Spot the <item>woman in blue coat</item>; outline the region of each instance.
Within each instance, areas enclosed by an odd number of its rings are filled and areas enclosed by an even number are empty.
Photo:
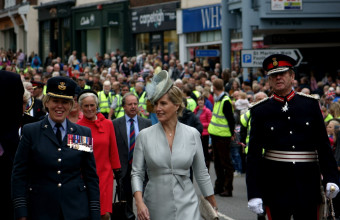
[[[95,162],[92,150],[92,139],[90,129],[78,125],[71,122],[66,118],[73,106],[73,99],[76,83],[69,78],[61,77],[53,77],[47,83],[47,95],[43,101],[44,105],[50,114],[43,119],[44,120],[24,126],[22,130],[22,137],[15,157],[12,178],[12,196],[14,208],[15,219],[56,220],[67,220],[100,219],[99,186],[99,181],[96,172]]]

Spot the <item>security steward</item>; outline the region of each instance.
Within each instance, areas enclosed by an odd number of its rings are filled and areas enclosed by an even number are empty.
[[[208,131],[211,137],[214,157],[214,164],[217,180],[216,178],[215,184],[214,193],[219,195],[223,197],[232,197],[233,185],[234,169],[231,161],[230,148],[231,141],[234,137],[235,119],[234,121],[233,110],[230,98],[224,93],[224,83],[222,79],[216,79],[213,83],[213,90],[215,98],[215,102],[210,123],[208,127]]]
[[[90,129],[70,122],[67,117],[73,106],[73,97],[75,93],[76,83],[70,79],[65,77],[53,77],[47,81],[47,94],[44,98],[43,103],[49,114],[41,121],[25,125],[22,130],[22,136],[14,161],[12,180],[12,197],[14,208],[15,219],[56,220],[81,220],[85,219],[100,220],[99,188],[99,181],[96,172],[95,160],[92,151],[92,141]]]
[[[103,114],[105,118],[109,118],[108,117],[110,111],[110,107],[113,101],[113,96],[111,92],[111,85],[110,81],[105,81],[103,84],[103,90],[98,92],[99,111],[99,112]]]
[[[337,166],[333,156],[331,150],[318,100],[310,96],[292,91],[292,85],[295,75],[293,68],[296,64],[295,60],[285,55],[274,54],[266,58],[263,62],[263,67],[269,78],[269,83],[274,93],[273,97],[264,99],[250,109],[251,113],[251,127],[247,160],[247,172],[246,177],[248,196],[248,208],[258,214],[264,212],[263,203],[269,219],[290,220],[292,215],[295,220],[318,219],[318,208],[321,201],[320,188],[321,174],[327,198],[334,198],[339,191],[338,183]],[[266,150],[262,157],[262,148]]]

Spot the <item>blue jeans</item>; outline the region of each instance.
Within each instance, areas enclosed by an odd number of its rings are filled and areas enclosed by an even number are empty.
[[[230,148],[231,156],[232,164],[233,164],[235,171],[239,172],[240,174],[242,171],[242,161],[240,153],[241,147],[242,146],[238,145],[235,141],[232,141],[231,144],[231,150]]]

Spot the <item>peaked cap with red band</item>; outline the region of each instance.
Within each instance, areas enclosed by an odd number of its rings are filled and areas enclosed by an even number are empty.
[[[279,54],[275,54],[271,55],[264,60],[262,65],[264,70],[267,71],[267,75],[269,75],[277,73],[282,73],[288,71],[288,70],[293,68],[296,64],[296,61],[292,58],[290,56]]]

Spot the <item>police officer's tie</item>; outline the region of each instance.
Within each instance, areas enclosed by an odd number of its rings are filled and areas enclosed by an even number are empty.
[[[60,145],[61,143],[62,145],[62,136],[60,128],[62,126],[61,123],[56,123],[55,127],[57,128],[56,135],[57,139]]]
[[[128,156],[129,164],[132,164],[133,157],[133,153],[135,145],[135,134],[134,125],[134,121],[131,117],[129,120],[130,124],[130,133],[129,138],[130,142],[129,147],[129,154]]]

